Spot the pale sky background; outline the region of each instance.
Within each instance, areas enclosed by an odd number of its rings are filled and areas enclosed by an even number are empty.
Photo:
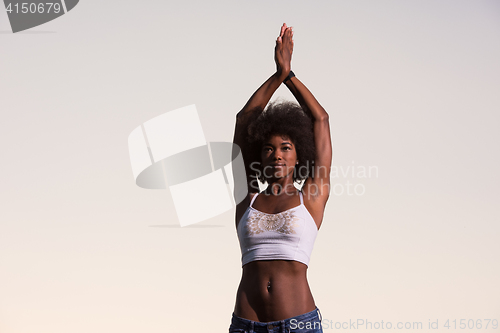
[[[295,47],[292,68],[330,114],[336,168],[377,166],[378,178],[336,177],[331,180],[345,187],[348,182],[365,187],[364,195],[331,195],[307,272],[311,290],[324,318],[335,322],[363,319],[373,322],[422,322],[426,332],[430,321],[438,321],[441,332],[446,320],[483,319],[483,332],[498,332],[484,327],[484,319],[500,319],[500,178],[499,133],[500,113],[500,1],[240,1],[108,1],[82,0],[73,10],[58,19],[22,33],[12,34],[4,8],[0,9],[0,145],[1,149],[0,226],[0,333],[227,332],[241,273],[240,251],[234,227],[234,210],[189,228],[179,228],[176,213],[168,190],[145,190],[134,185],[126,141],[131,130],[157,115],[196,103],[207,141],[232,141],[235,116],[254,90],[274,72],[273,47],[283,21],[294,27]],[[275,95],[292,98],[285,88]]]

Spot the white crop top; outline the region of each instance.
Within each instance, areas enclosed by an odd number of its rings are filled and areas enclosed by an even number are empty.
[[[239,239],[242,256],[242,266],[252,261],[261,260],[291,260],[300,262],[308,265],[318,230],[313,218],[303,203],[303,196],[300,191],[300,205],[276,214],[270,214],[261,212],[253,208],[252,205],[258,195],[254,195],[249,206],[242,217],[237,227],[237,234]]]

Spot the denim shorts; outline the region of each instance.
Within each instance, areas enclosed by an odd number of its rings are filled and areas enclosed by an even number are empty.
[[[235,316],[233,312],[229,333],[323,333],[321,325],[322,320],[320,310],[317,308],[310,312],[297,316],[279,321],[262,323],[253,321]]]

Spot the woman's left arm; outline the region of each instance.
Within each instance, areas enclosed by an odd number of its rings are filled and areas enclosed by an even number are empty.
[[[316,151],[316,155],[314,169],[314,176],[310,180],[318,191],[309,191],[309,193],[325,202],[328,199],[330,186],[330,175],[332,160],[332,147],[330,134],[329,115],[303,83],[295,76],[290,79],[286,80],[285,84],[295,97],[305,112],[311,116],[313,120],[314,136]]]

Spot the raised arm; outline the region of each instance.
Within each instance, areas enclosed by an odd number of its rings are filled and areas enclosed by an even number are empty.
[[[285,81],[285,84],[295,97],[306,113],[310,115],[313,120],[314,127],[314,137],[316,149],[316,156],[314,166],[314,176],[307,180],[305,185],[313,183],[316,184],[309,189],[305,186],[304,191],[309,190],[310,194],[316,199],[321,199],[317,201],[326,203],[329,195],[330,183],[330,175],[332,159],[332,147],[330,135],[329,119],[329,115],[303,83],[297,77],[293,76],[292,78]]]
[[[291,39],[291,35],[285,38],[285,33],[292,34],[284,23],[280,30],[280,34],[276,41],[275,52],[276,72],[263,83],[253,94],[243,108],[237,115],[233,142],[239,146],[243,152],[243,156],[245,159],[245,150],[246,146],[245,141],[247,134],[248,127],[252,121],[256,119],[262,112],[268,103],[274,93],[286,77],[290,71],[291,65],[291,60],[293,49],[293,43]],[[248,176],[250,169],[248,165],[245,165],[247,172],[248,193],[258,192],[258,187],[256,182]]]

